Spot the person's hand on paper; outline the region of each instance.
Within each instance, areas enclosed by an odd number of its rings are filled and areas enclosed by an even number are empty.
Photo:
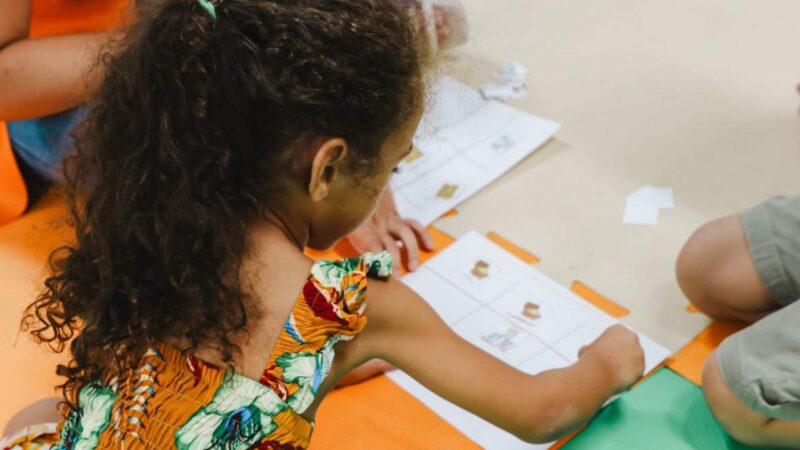
[[[609,328],[596,340],[591,344],[581,349],[579,353],[579,358],[594,358],[606,369],[603,373],[612,384],[617,387],[616,393],[624,392],[642,377],[645,365],[643,350],[640,345],[637,334],[622,325],[616,325]]]
[[[348,236],[349,242],[358,253],[387,251],[391,254],[394,264],[400,264],[402,260],[401,253],[405,253],[405,264],[409,271],[415,271],[419,264],[420,249],[427,251],[433,250],[433,241],[427,230],[416,221],[402,218],[398,214],[391,191],[387,189],[379,201],[376,210],[371,218]]]

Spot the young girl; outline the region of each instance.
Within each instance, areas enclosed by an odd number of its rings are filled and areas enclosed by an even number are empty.
[[[34,336],[58,349],[69,343],[73,362],[57,369],[66,379],[65,392],[69,405],[54,448],[300,449],[308,446],[319,403],[345,373],[373,357],[383,358],[412,375],[433,391],[529,442],[555,440],[585,423],[609,397],[629,387],[643,372],[643,355],[634,334],[617,326],[585,349],[575,366],[531,376],[512,368],[457,337],[415,293],[390,277],[391,267],[387,253],[339,261],[311,261],[302,253],[305,246],[324,250],[369,217],[394,167],[408,154],[424,101],[424,53],[411,19],[391,0],[164,0],[147,8],[107,62],[106,74],[78,140],[77,152],[67,165],[77,235],[75,243],[53,255],[53,271],[44,292],[30,308],[27,325]]]

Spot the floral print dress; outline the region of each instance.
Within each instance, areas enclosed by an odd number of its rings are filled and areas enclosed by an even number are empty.
[[[131,449],[226,450],[299,450],[308,447],[314,424],[302,416],[315,400],[318,389],[330,371],[335,355],[335,344],[352,339],[363,330],[367,320],[365,314],[368,277],[387,278],[391,272],[391,258],[386,252],[336,261],[317,260],[286,321],[260,380],[256,381],[212,366],[166,345],[159,345],[148,350],[137,367],[128,372],[81,387],[77,408],[60,426],[44,425],[30,428],[5,440],[0,447],[4,450],[73,450],[119,448]]]

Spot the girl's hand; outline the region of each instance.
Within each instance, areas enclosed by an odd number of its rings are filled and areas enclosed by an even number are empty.
[[[398,265],[401,261],[401,245],[404,250],[406,267],[411,271],[415,271],[419,263],[420,248],[426,251],[433,250],[433,241],[427,230],[415,221],[401,218],[397,212],[391,191],[387,188],[379,202],[376,210],[371,218],[348,236],[349,242],[358,253],[388,251],[391,255],[394,263]]]
[[[644,367],[644,354],[636,334],[622,325],[616,325],[609,328],[593,343],[580,350],[579,354],[580,360],[592,359],[601,367],[605,368],[604,372],[609,380],[616,388],[615,392],[619,393],[628,389],[643,375]]]

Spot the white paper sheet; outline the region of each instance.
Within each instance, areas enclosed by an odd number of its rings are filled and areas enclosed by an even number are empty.
[[[463,338],[506,363],[530,374],[567,366],[577,361],[579,348],[592,342],[608,327],[618,323],[614,318],[592,305],[476,232],[471,232],[404,278],[404,282],[422,296],[453,330]],[[413,395],[467,436],[484,448],[495,450],[547,449],[551,444],[538,445],[528,444],[433,393],[398,369],[387,374],[393,381]],[[651,371],[671,354],[666,348],[639,334],[645,354],[646,370]],[[541,317],[533,318],[523,312],[528,303],[535,303]],[[476,271],[478,261],[486,262]]]
[[[391,184],[400,216],[414,219],[426,226],[499,177],[551,138],[560,127],[558,123],[531,115],[498,102],[484,99],[479,92],[448,77],[443,77],[431,88],[432,98],[415,138],[416,152],[399,166],[399,172],[392,177]]]

